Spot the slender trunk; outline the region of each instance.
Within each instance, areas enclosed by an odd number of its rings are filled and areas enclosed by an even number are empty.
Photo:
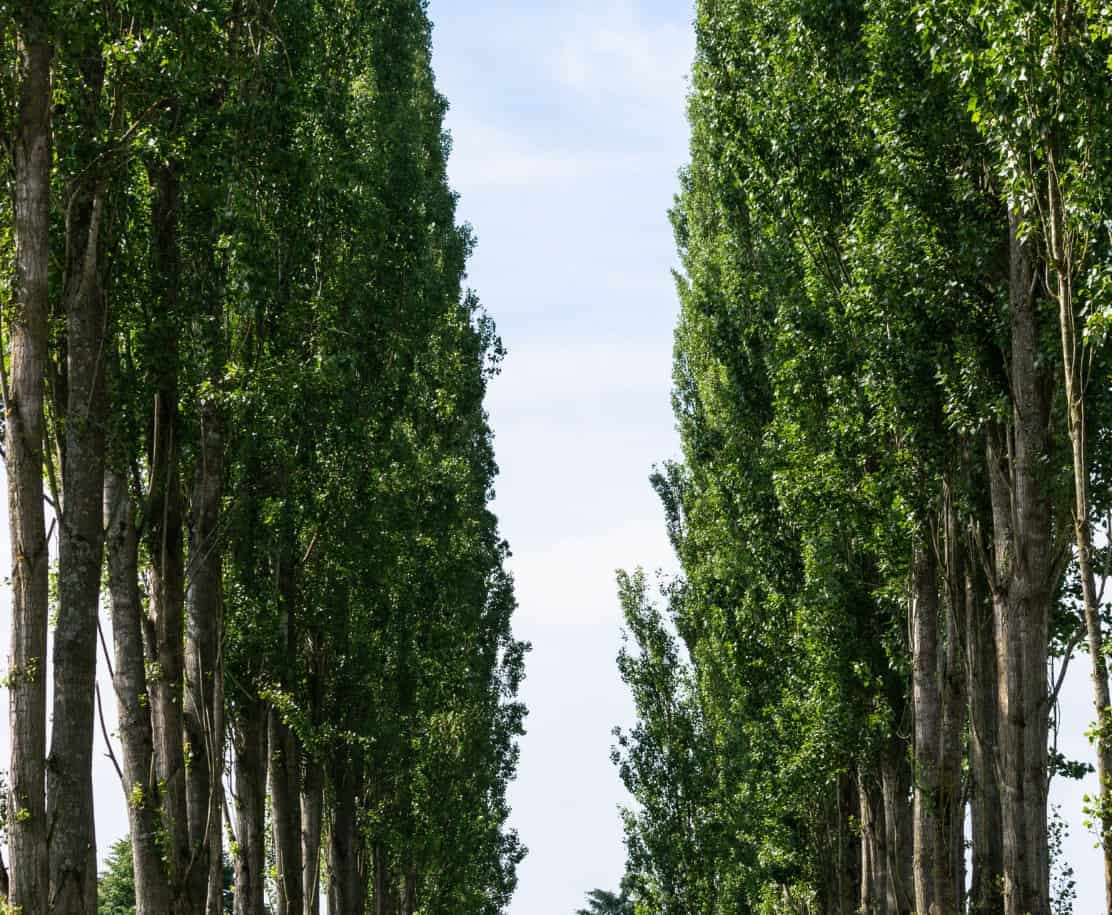
[[[938,808],[939,828],[935,862],[939,909],[948,915],[959,912],[964,894],[964,802],[962,782],[962,769],[966,715],[965,674],[962,653],[962,640],[966,618],[965,550],[957,517],[948,490],[945,496],[945,551],[947,610],[944,626],[945,646],[940,653],[941,721],[940,727]]]
[[[133,857],[136,915],[158,915],[170,911],[170,888],[160,846],[159,787],[153,771],[153,740],[142,632],[142,613],[138,582],[138,540],[133,507],[124,478],[110,469],[105,476],[104,510],[107,528],[107,561],[115,662],[113,671],[123,760],[123,773]]]
[[[403,915],[414,915],[417,909],[417,874],[414,867],[410,866],[406,873],[405,878],[403,902],[402,909]]]
[[[323,787],[323,769],[316,760],[307,759],[301,787],[302,864],[303,868],[304,915],[320,915],[320,858],[322,827]]]
[[[862,859],[862,881],[860,910],[868,915],[890,915],[887,836],[883,792],[881,786],[863,769],[858,772]]]
[[[896,915],[910,915],[914,906],[914,882],[912,874],[913,847],[912,830],[912,806],[910,800],[912,789],[911,767],[908,758],[908,745],[894,728],[881,763],[885,814],[888,884],[888,910]]]
[[[1092,560],[1092,533],[1085,409],[1085,384],[1081,374],[1083,349],[1077,338],[1073,286],[1073,253],[1066,226],[1066,216],[1057,174],[1057,154],[1052,145],[1048,161],[1048,219],[1050,231],[1050,249],[1058,302],[1068,427],[1071,449],[1074,490],[1073,521],[1083,600],[1083,611],[1090,658],[1096,720],[1096,753],[1106,904],[1112,911],[1112,790],[1108,780],[1112,773],[1112,731],[1109,726],[1110,691],[1107,661],[1104,650],[1101,617]]]
[[[202,406],[199,454],[193,487],[185,655],[185,693],[184,730],[189,753],[186,784],[190,844],[199,861],[190,872],[188,897],[192,911],[207,908],[209,915],[219,915],[221,908],[222,836],[222,778],[224,747],[221,646],[222,622],[222,555],[218,537],[219,510],[223,491],[223,428],[217,405],[210,400]],[[218,878],[213,892],[213,874]]]
[[[296,738],[293,732],[281,719],[281,714],[272,707],[269,712],[268,729],[270,785],[277,891],[277,915],[297,915],[303,911],[304,903],[302,880],[299,773],[300,761]]]
[[[235,876],[234,895],[234,915],[264,915],[265,855],[266,754],[266,706],[261,700],[253,699],[247,701],[240,707],[232,730],[233,740],[235,779],[234,794],[237,844],[233,858]]]
[[[103,506],[106,411],[104,365],[105,305],[100,279],[100,233],[104,200],[103,182],[89,178],[78,183],[69,202],[63,294],[66,319],[64,397],[57,414],[62,421],[62,480],[59,535],[58,613],[54,631],[52,739],[47,788],[51,912],[93,915],[98,905],[92,774],[98,604],[103,553]],[[79,68],[84,81],[74,101],[88,130],[95,131],[105,67],[98,50],[83,56]]]
[[[913,816],[914,872],[916,911],[925,915],[935,915],[941,904],[937,882],[939,779],[939,751],[941,730],[938,646],[939,607],[935,556],[929,544],[918,543],[913,550],[911,610],[913,639],[912,652],[912,680],[915,747],[915,782]]]
[[[997,677],[993,633],[992,605],[978,586],[978,579],[971,567],[966,579],[967,595],[966,639],[970,726],[969,735],[970,797],[972,838],[970,905],[970,915],[1000,915],[1003,911],[1001,888],[1003,861],[1000,792],[997,774]]]
[[[390,882],[388,863],[385,846],[379,841],[375,841],[373,848],[374,890],[374,915],[391,915]]]
[[[865,915],[873,915],[876,911],[877,886],[874,881],[874,863],[876,840],[876,834],[867,792],[859,770],[858,779],[860,842],[860,851],[862,866],[862,877],[858,910]]]
[[[329,915],[363,915],[365,907],[366,885],[361,877],[359,864],[360,848],[356,814],[356,788],[361,774],[355,756],[338,750],[334,753],[330,776],[334,803],[331,827],[330,856]]]
[[[1016,519],[1015,554],[1009,597],[1013,623],[1006,645],[1022,658],[1020,686],[1023,706],[1019,717],[1009,720],[1020,732],[1016,739],[1024,744],[1022,759],[1024,818],[1028,851],[1025,870],[1018,875],[1023,889],[1016,915],[1049,915],[1049,854],[1047,824],[1047,793],[1048,699],[1047,676],[1048,623],[1052,592],[1051,528],[1052,512],[1045,477],[1050,452],[1049,429],[1049,367],[1039,367],[1039,330],[1029,243],[1013,242],[1014,265],[1011,363],[1015,396],[1014,515]]]
[[[1043,478],[1049,458],[1049,386],[1045,368],[1039,363],[1036,280],[1029,242],[1019,238],[1019,216],[1009,215],[1011,330],[1010,376],[1014,418],[1010,427],[991,430],[989,459],[994,533],[994,579],[992,583],[997,663],[1004,874],[1003,889],[1005,915],[1049,915],[1049,852],[1047,840],[1047,769],[1048,701],[1046,675],[1049,609],[1053,591],[1051,555],[1051,508]]]
[[[44,775],[45,771],[48,587],[48,555],[43,504],[44,380],[48,340],[49,201],[51,160],[51,51],[43,21],[32,4],[18,29],[18,115],[15,135],[12,139],[15,270],[10,330],[10,377],[5,390],[5,446],[11,550],[12,590],[11,652],[8,662],[10,753],[7,838],[10,854],[9,906],[29,914],[47,910],[48,862]]]
[[[175,904],[190,915],[188,888],[195,867],[207,872],[207,866],[192,856],[186,800],[186,772],[183,742],[184,606],[183,501],[181,487],[177,370],[178,352],[176,326],[178,285],[180,269],[177,245],[177,227],[180,194],[175,165],[163,163],[151,165],[153,241],[152,273],[161,303],[161,319],[152,330],[152,342],[161,349],[154,367],[155,397],[149,441],[150,509],[147,527],[150,568],[150,587],[154,640],[153,657],[156,673],[150,680],[156,771],[163,787],[163,820]]]

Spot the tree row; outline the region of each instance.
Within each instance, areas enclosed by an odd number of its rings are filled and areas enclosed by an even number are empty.
[[[513,590],[490,501],[496,469],[482,397],[502,355],[492,324],[463,283],[473,237],[457,223],[445,169],[449,146],[430,62],[430,29],[421,0],[358,2],[31,2],[0,3],[0,92],[5,194],[0,206],[4,435],[12,558],[12,628],[7,680],[11,737],[3,891],[10,911],[29,915],[97,913],[96,805],[127,810],[136,910],[141,915],[222,913],[228,855],[236,915],[317,915],[322,900],[333,915],[502,912],[524,850],[507,823],[506,785],[515,770],[524,710],[516,698],[526,646],[512,636]],[[94,733],[103,732],[123,793],[92,792]],[[113,686],[118,729],[98,688],[98,667]]]
[[[625,895],[638,913],[997,913],[1037,915],[1068,911],[1072,887],[1047,799],[1051,778],[1082,776],[1094,767],[1057,752],[1060,689],[1070,660],[1090,668],[1096,793],[1088,802],[1112,905],[1112,737],[1106,649],[1112,394],[1106,339],[1112,307],[1110,25],[1108,9],[1078,0],[952,3],[947,0],[702,0],[697,7],[697,53],[690,103],[691,155],[673,217],[682,265],[673,393],[684,458],[653,476],[683,573],[655,595],[643,573],[620,578],[630,642],[618,663],[637,705],[638,724],[620,735],[614,758],[637,803],[624,815],[629,858]]]

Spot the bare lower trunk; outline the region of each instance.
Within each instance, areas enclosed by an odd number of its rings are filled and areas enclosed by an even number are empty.
[[[210,402],[202,407],[200,452],[195,473],[190,531],[190,571],[187,598],[187,624],[185,650],[185,737],[189,750],[186,786],[190,843],[198,861],[190,873],[188,899],[194,912],[205,908],[210,915],[219,915],[221,908],[222,838],[222,777],[224,746],[221,645],[222,623],[222,562],[218,532],[219,512],[223,489],[223,430],[216,406]]]
[[[375,842],[373,849],[374,865],[374,915],[391,915],[390,880],[388,861],[385,846],[380,842]]]
[[[993,607],[976,583],[976,577],[971,573],[967,578],[967,600],[966,641],[970,724],[969,731],[970,800],[972,838],[970,904],[970,915],[999,915],[1003,910],[1001,887],[1003,871],[1002,831],[999,782],[997,776],[997,678],[993,631]]]
[[[304,915],[320,915],[320,857],[322,826],[323,786],[323,767],[315,760],[307,759],[301,789],[302,864],[303,868]]]
[[[148,542],[150,557],[150,591],[154,641],[152,659],[156,675],[150,679],[156,772],[163,787],[163,824],[175,906],[191,915],[187,890],[195,867],[207,872],[207,866],[194,858],[190,842],[185,783],[186,775],[183,742],[184,595],[183,508],[179,465],[180,453],[177,381],[177,346],[175,322],[180,269],[177,242],[179,187],[174,165],[161,163],[151,167],[153,240],[152,271],[162,306],[161,323],[153,330],[162,349],[154,366],[155,397],[151,423],[149,463],[150,484]]]
[[[992,430],[989,455],[994,533],[994,580],[992,584],[998,677],[999,741],[1004,870],[1003,890],[1005,915],[1049,915],[1049,853],[1047,839],[1047,770],[1048,702],[1046,675],[1049,607],[1053,590],[1051,559],[1051,508],[1043,478],[1049,457],[1049,386],[1045,368],[1037,364],[1039,334],[1035,296],[1036,282],[1029,242],[1020,241],[1017,215],[1011,214],[1009,229],[1011,260],[1010,293],[1012,317],[1010,367],[1013,404],[1013,425]]]
[[[887,872],[889,879],[887,906],[894,915],[910,915],[914,906],[914,882],[912,872],[913,849],[911,796],[912,782],[907,742],[894,730],[881,762],[885,813],[886,845],[888,856]]]
[[[402,904],[402,915],[414,915],[417,909],[417,875],[414,868],[410,867],[407,871],[405,877],[404,892]]]
[[[233,857],[235,879],[233,904],[235,915],[264,915],[266,783],[266,707],[260,700],[249,700],[242,705],[233,725],[235,784],[234,796],[237,844]]]
[[[51,52],[42,18],[33,12],[18,24],[18,119],[12,142],[14,207],[15,270],[10,329],[10,376],[5,393],[5,446],[12,567],[11,652],[8,661],[9,723],[11,737],[7,835],[11,867],[9,893],[10,907],[29,914],[47,911],[48,877],[47,826],[45,803],[48,560],[43,503],[44,378],[47,351],[50,169],[51,165]]]
[[[869,773],[859,771],[858,779],[862,857],[861,911],[870,915],[890,915],[887,835],[883,794],[880,784],[873,779]]]
[[[939,748],[938,841],[935,859],[937,892],[940,910],[948,915],[960,911],[965,889],[964,802],[962,771],[966,714],[965,671],[962,650],[966,613],[965,544],[948,491],[945,500],[945,551],[947,610],[943,628],[945,644],[940,656],[941,719]]]
[[[356,762],[347,752],[335,751],[330,778],[334,800],[333,814],[331,820],[329,904],[329,915],[363,915],[365,907],[366,887],[359,867],[360,847],[356,815],[356,789],[360,773]]]
[[[916,912],[933,915],[940,910],[941,901],[937,884],[938,870],[939,750],[941,729],[938,644],[939,607],[935,556],[929,544],[920,543],[914,548],[911,573],[912,577],[911,613],[913,641],[912,648],[912,681],[915,748],[915,783],[913,817],[914,869]]]
[[[138,541],[132,504],[124,478],[109,469],[105,477],[104,507],[107,530],[107,561],[115,662],[113,671],[123,758],[123,772],[133,859],[136,906],[136,915],[158,915],[170,911],[170,889],[160,843],[160,795],[153,769],[153,739],[144,658],[141,603],[138,584]]]
[[[274,845],[277,892],[277,915],[297,915],[303,911],[304,901],[302,882],[299,770],[300,760],[295,736],[276,710],[270,708],[268,729],[270,790]]]

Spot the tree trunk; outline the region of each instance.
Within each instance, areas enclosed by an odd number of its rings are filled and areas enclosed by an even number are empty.
[[[356,787],[361,774],[355,755],[338,750],[334,752],[330,778],[334,800],[331,829],[330,856],[329,915],[362,915],[365,909],[366,887],[361,877],[359,862],[360,847],[356,814]]]
[[[947,604],[944,625],[945,642],[944,651],[940,652],[941,724],[940,728],[938,810],[939,823],[938,842],[935,859],[937,892],[941,911],[949,915],[960,911],[964,895],[964,801],[962,781],[962,768],[966,719],[965,673],[962,650],[962,641],[966,619],[965,544],[948,489],[944,498],[945,539],[944,543]]]
[[[912,635],[912,680],[915,745],[915,781],[913,814],[914,876],[916,911],[925,915],[934,915],[941,910],[941,900],[937,883],[939,842],[939,753],[941,730],[938,642],[939,607],[935,555],[929,544],[917,543],[913,551],[911,609]]]
[[[10,331],[10,378],[5,395],[5,448],[12,564],[12,607],[11,652],[8,663],[10,754],[7,838],[10,854],[9,906],[29,914],[47,911],[48,877],[47,825],[45,804],[48,557],[43,502],[44,382],[48,337],[49,202],[51,159],[51,51],[44,20],[31,4],[17,28],[19,93],[16,131],[12,139],[15,266]]]
[[[61,505],[59,511],[58,615],[54,631],[52,740],[47,784],[51,911],[71,915],[94,915],[98,904],[92,775],[98,605],[103,554],[103,512],[106,409],[104,367],[105,304],[100,279],[100,235],[104,198],[101,180],[80,180],[69,203],[63,297],[66,313],[64,399],[58,412],[63,428]],[[105,68],[97,48],[78,63],[84,84],[73,100],[89,132],[95,131]]]
[[[277,892],[277,915],[298,915],[304,908],[302,877],[299,772],[300,761],[296,738],[293,732],[281,719],[280,713],[272,707],[269,712],[268,738],[269,748],[270,790],[274,843]]]
[[[235,718],[233,732],[235,787],[234,791],[237,845],[233,858],[235,876],[234,895],[234,915],[264,915],[265,860],[266,748],[267,725],[265,704],[261,700],[253,699],[244,702]]]
[[[1046,676],[1049,609],[1053,591],[1051,508],[1043,478],[1049,457],[1049,383],[1046,366],[1038,366],[1038,331],[1035,275],[1029,242],[1019,239],[1019,216],[1009,214],[1011,329],[1010,375],[1014,417],[1010,427],[991,431],[990,464],[994,533],[994,571],[993,594],[997,658],[1004,871],[1004,905],[1006,915],[1049,915],[1049,854],[1047,838],[1047,767],[1048,701]]]
[[[107,529],[107,562],[115,661],[114,678],[123,760],[123,773],[133,857],[136,915],[162,915],[170,910],[170,889],[160,843],[160,802],[159,787],[153,771],[153,740],[143,645],[141,601],[138,584],[138,541],[132,504],[125,479],[109,469],[105,476],[104,506]]]
[[[1101,616],[1092,561],[1092,532],[1085,410],[1085,383],[1082,377],[1083,351],[1077,337],[1073,287],[1073,253],[1066,225],[1066,215],[1057,176],[1057,155],[1053,145],[1048,158],[1048,219],[1050,231],[1050,251],[1058,301],[1068,429],[1071,447],[1074,500],[1073,514],[1075,541],[1082,589],[1084,618],[1090,658],[1097,726],[1096,733],[1097,769],[1106,905],[1112,912],[1112,788],[1108,780],[1112,773],[1112,732],[1109,721],[1110,693],[1107,661],[1104,650]]]
[[[1003,911],[1001,888],[1003,861],[1000,792],[997,774],[998,746],[997,738],[998,724],[996,687],[997,678],[993,631],[993,611],[971,567],[966,579],[967,595],[966,642],[970,724],[969,735],[970,797],[972,838],[970,905],[970,915],[1000,915]]]
[[[861,911],[869,915],[890,915],[887,836],[883,792],[881,786],[863,770],[858,771],[858,786],[860,801],[860,812],[862,863]]]
[[[323,771],[318,761],[307,758],[301,788],[302,863],[303,869],[304,915],[320,915],[320,857],[322,826],[323,786]]]
[[[898,734],[898,728],[894,728],[882,760],[882,779],[885,811],[886,847],[888,854],[887,872],[889,877],[888,908],[895,915],[910,915],[914,907],[914,881],[912,873],[913,852],[911,795],[912,781],[907,742]]]
[[[177,225],[180,199],[178,178],[174,164],[162,163],[151,165],[153,242],[152,272],[161,307],[160,319],[152,330],[152,343],[160,348],[158,361],[153,367],[155,391],[148,455],[150,490],[147,531],[150,560],[150,598],[154,633],[153,658],[156,674],[150,679],[156,772],[163,786],[163,818],[174,905],[191,915],[188,890],[195,867],[207,872],[207,865],[192,856],[187,812],[183,740],[184,606],[183,501],[181,487],[177,370],[178,352],[176,322],[180,268],[177,246]]]
[[[192,911],[207,909],[209,915],[219,915],[221,910],[223,767],[224,745],[221,645],[223,624],[222,599],[222,554],[217,533],[223,488],[224,439],[219,408],[211,399],[202,406],[199,454],[195,473],[190,530],[190,554],[185,653],[185,710],[183,718],[189,757],[186,782],[190,844],[199,861],[190,872],[189,899]]]

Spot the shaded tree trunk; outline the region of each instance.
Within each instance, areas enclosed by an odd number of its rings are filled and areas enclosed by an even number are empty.
[[[49,203],[51,156],[51,50],[44,18],[32,3],[17,24],[18,62],[18,108],[15,132],[12,138],[15,262],[10,341],[10,376],[5,385],[5,451],[12,564],[12,605],[11,650],[8,661],[10,753],[7,837],[10,854],[9,905],[28,914],[47,911],[48,866],[45,776],[48,589],[48,554],[43,503],[44,383],[48,338]]]
[[[177,371],[178,351],[176,322],[180,273],[177,230],[181,194],[175,164],[160,162],[149,167],[152,190],[152,273],[161,308],[160,318],[150,330],[152,347],[159,355],[153,368],[155,393],[150,432],[148,461],[150,494],[147,526],[153,642],[151,659],[156,675],[150,678],[155,767],[163,788],[162,809],[174,909],[190,915],[188,887],[196,867],[207,873],[207,866],[192,855],[186,799],[186,770],[183,744],[184,604],[183,502],[180,475],[180,432]]]
[[[239,708],[232,729],[233,741],[235,786],[234,797],[237,845],[233,858],[235,878],[233,908],[235,915],[264,915],[264,895],[266,860],[265,849],[267,730],[266,704],[256,698],[243,703]]]
[[[941,901],[938,887],[939,819],[939,753],[941,730],[938,639],[939,614],[936,562],[931,545],[920,543],[914,547],[912,562],[911,624],[912,628],[912,689],[914,726],[915,782],[913,808],[913,826],[915,909],[924,915],[933,915],[940,910]]]
[[[306,757],[301,787],[302,863],[303,869],[304,915],[320,915],[320,858],[322,827],[323,787],[323,771],[321,765],[315,760]]]
[[[998,758],[997,674],[993,632],[993,609],[982,588],[978,587],[976,574],[970,569],[966,579],[967,593],[966,639],[970,725],[969,732],[970,798],[972,839],[970,905],[971,915],[999,915],[1003,910],[1001,887],[1003,868],[1002,832],[1000,793],[996,767]]]
[[[219,407],[211,399],[202,406],[199,454],[193,488],[185,656],[185,688],[184,733],[189,752],[186,785],[190,844],[199,861],[190,872],[188,899],[194,912],[206,907],[209,915],[218,915],[222,909],[222,778],[224,747],[223,676],[221,646],[223,623],[222,578],[222,555],[218,529],[223,488],[224,436]]]
[[[357,823],[356,788],[362,773],[355,754],[337,750],[333,755],[330,779],[334,800],[331,820],[329,906],[329,915],[362,915],[365,909],[366,885],[360,866],[360,844]],[[376,914],[378,909],[376,892]]]
[[[295,735],[281,719],[280,713],[271,706],[268,716],[268,727],[270,790],[277,890],[277,915],[298,915],[304,908],[302,877],[299,770],[300,758]]]
[[[107,529],[107,561],[115,662],[114,679],[123,761],[123,773],[132,848],[136,906],[136,915],[158,915],[170,911],[170,886],[160,844],[160,793],[153,763],[154,749],[143,642],[141,601],[138,583],[138,540],[132,503],[124,477],[110,469],[105,474],[104,506]]]
[[[938,843],[935,858],[936,884],[941,912],[956,913],[961,910],[965,887],[964,820],[964,799],[962,779],[966,717],[965,669],[962,648],[966,614],[966,593],[965,544],[948,489],[944,499],[944,550],[946,581],[946,615],[943,626],[945,638],[944,648],[939,657],[940,665],[941,721],[939,738]]]
[[[888,909],[896,915],[910,915],[914,907],[912,812],[912,774],[908,756],[909,746],[894,728],[881,763],[887,840],[889,888]]]
[[[55,398],[60,400],[62,473],[59,537],[58,610],[54,632],[52,737],[47,784],[51,912],[94,915],[98,904],[92,773],[98,606],[103,555],[103,512],[106,408],[104,368],[105,304],[100,278],[100,239],[104,198],[103,183],[92,177],[78,182],[68,203],[63,298],[66,316],[64,383]],[[73,101],[89,134],[95,134],[105,68],[98,47],[82,57],[78,67],[85,82]]]

